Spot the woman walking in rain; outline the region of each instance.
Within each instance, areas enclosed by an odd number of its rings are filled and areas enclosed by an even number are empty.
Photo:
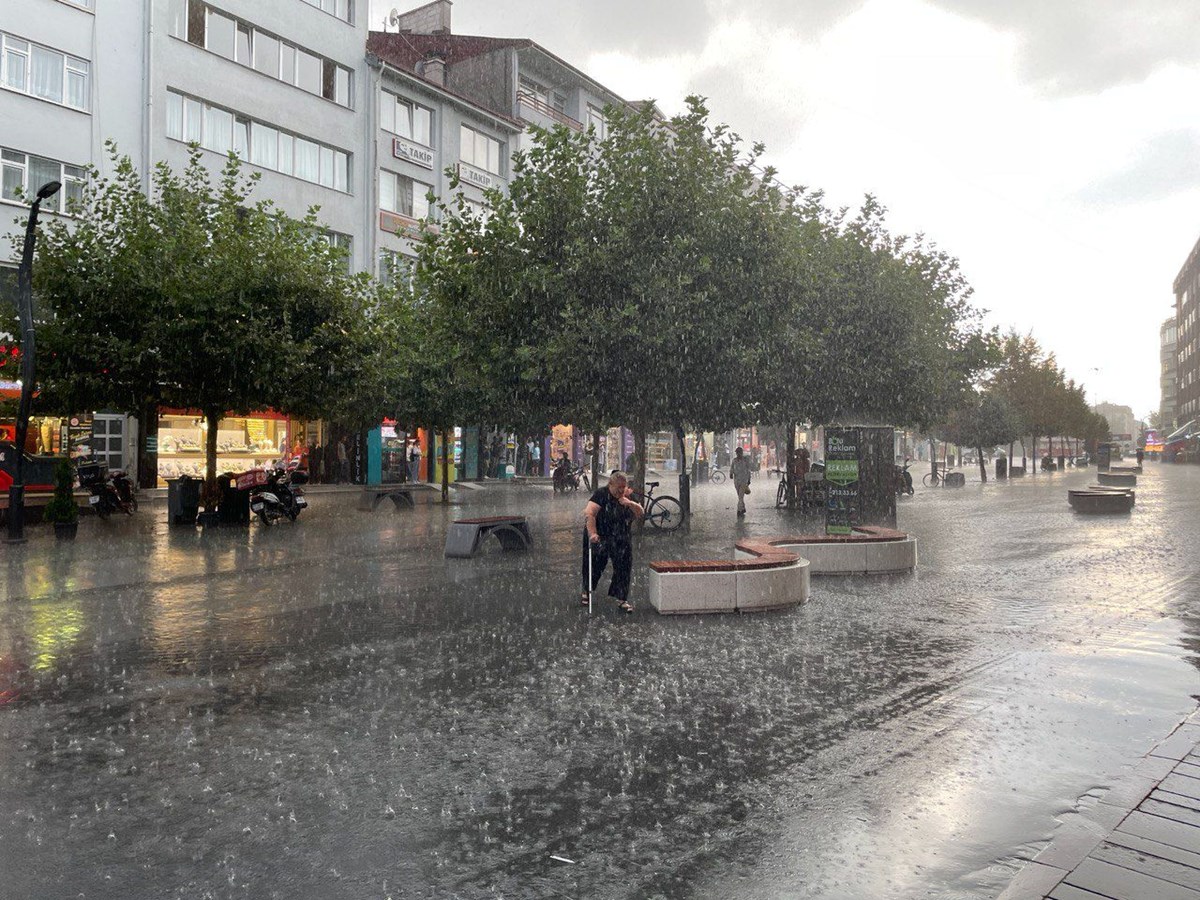
[[[743,448],[739,446],[735,450],[735,455],[730,468],[730,475],[737,493],[738,498],[737,517],[744,517],[746,513],[744,497],[750,493],[751,467],[750,460],[745,457]]]
[[[582,605],[590,606],[590,597],[610,559],[613,567],[608,594],[616,601],[619,611],[632,614],[634,608],[628,599],[632,568],[631,523],[644,516],[644,507],[632,500],[627,477],[624,472],[616,471],[610,476],[607,486],[596,490],[585,507],[585,529],[583,535],[581,583],[583,587],[581,598]]]

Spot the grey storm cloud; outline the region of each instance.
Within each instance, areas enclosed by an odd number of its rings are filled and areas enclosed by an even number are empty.
[[[1110,206],[1154,202],[1176,193],[1200,187],[1200,135],[1190,130],[1176,130],[1161,134],[1148,142],[1125,168],[1089,185],[1075,195],[1078,201],[1091,206]]]
[[[1087,94],[1122,84],[1140,81],[1167,63],[1193,64],[1200,60],[1200,18],[1195,0],[1093,0],[1082,2],[1052,0],[931,0],[934,4],[950,12],[978,19],[1001,30],[1016,34],[1020,42],[1022,75],[1050,94]]]
[[[1200,17],[1197,0],[926,0],[942,10],[978,21],[1018,37],[1023,77],[1049,94],[1089,93],[1141,80],[1163,64],[1200,62]],[[715,26],[722,19],[740,17],[790,31],[802,38],[815,38],[842,19],[867,5],[865,0],[585,0],[457,0],[456,31],[530,38],[573,62],[583,63],[588,52],[622,50],[649,58],[699,51],[704,47]],[[372,17],[380,22],[391,4],[373,0]],[[402,11],[417,4],[395,3]]]

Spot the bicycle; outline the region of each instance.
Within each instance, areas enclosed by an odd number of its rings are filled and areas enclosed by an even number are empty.
[[[668,495],[654,496],[654,490],[659,486],[660,482],[651,482],[646,484],[646,493],[633,492],[633,499],[642,504],[645,511],[645,521],[657,530],[666,532],[675,531],[683,524],[683,513],[682,506],[677,498]]]
[[[772,474],[777,474],[781,477],[776,496],[776,508],[781,509],[787,506],[790,477],[787,471],[779,468],[774,468],[767,471]]]
[[[710,471],[709,481],[714,484],[723,484],[727,479],[727,475],[719,468],[714,466]]]
[[[939,465],[932,471],[924,475],[922,479],[922,485],[928,487],[939,486],[943,484],[947,476],[952,471],[948,468],[944,469]]]

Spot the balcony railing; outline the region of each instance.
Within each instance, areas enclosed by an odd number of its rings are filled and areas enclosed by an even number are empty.
[[[517,98],[519,106],[526,106],[540,114],[578,132],[584,131],[585,127],[582,123],[549,105],[532,94],[524,91],[518,91]]]

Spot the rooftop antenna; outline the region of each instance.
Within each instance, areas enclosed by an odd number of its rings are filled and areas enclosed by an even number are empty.
[[[398,31],[398,28],[401,16],[397,9],[393,8],[388,15],[385,21],[385,32],[388,26],[390,26]]]

